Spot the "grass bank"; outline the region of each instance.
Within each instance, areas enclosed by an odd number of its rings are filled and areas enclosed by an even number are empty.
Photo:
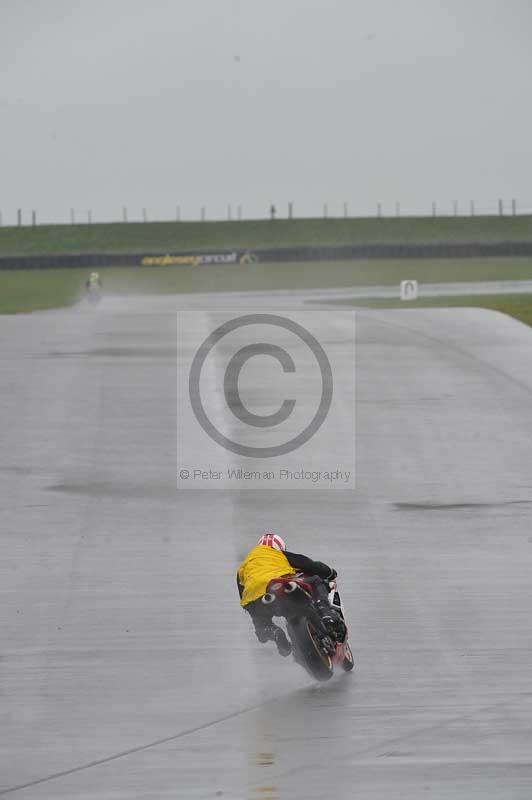
[[[398,285],[401,279],[416,279],[421,283],[502,280],[520,280],[532,278],[532,258],[492,258],[488,259],[439,259],[408,262],[401,260],[362,260],[323,262],[233,265],[108,268],[102,273],[105,294],[130,295],[228,291],[253,291],[283,289],[301,289],[381,285]],[[85,269],[52,269],[48,270],[28,270],[0,271],[0,313],[18,313],[70,305],[80,298],[89,271]]]
[[[187,250],[238,249],[309,245],[346,245],[360,243],[396,243],[532,240],[532,216],[499,217],[480,216],[476,217],[455,217],[320,219],[282,220],[271,221],[124,223],[73,225],[45,225],[33,227],[0,227],[0,255],[31,255],[68,253],[161,252]]]
[[[498,311],[512,316],[528,325],[532,326],[532,294],[480,295],[444,296],[433,298],[421,298],[415,301],[403,302],[399,300],[385,299],[374,299],[354,300],[350,303],[331,301],[331,305],[349,305],[367,308],[401,308],[468,307],[478,307]]]

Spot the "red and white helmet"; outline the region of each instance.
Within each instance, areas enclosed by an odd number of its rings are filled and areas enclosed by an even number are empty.
[[[286,545],[283,539],[277,534],[270,532],[266,532],[259,538],[258,545],[266,546],[270,547],[279,551],[286,551]]]

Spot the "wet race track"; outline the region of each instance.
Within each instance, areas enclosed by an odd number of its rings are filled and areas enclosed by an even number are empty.
[[[507,317],[479,309],[361,311],[356,314],[356,491],[176,489],[176,310],[178,302],[201,308],[201,298],[167,298],[105,299],[101,307],[1,318],[1,505],[0,795],[39,800],[199,799],[262,800],[342,798],[529,799],[532,794],[532,330]],[[330,562],[338,569],[357,666],[354,672],[317,685],[293,662],[279,658],[272,644],[259,646],[238,603],[234,574],[239,560],[265,527],[279,530],[293,550]],[[215,302],[248,311],[249,298],[221,296]],[[295,297],[276,297],[275,306],[288,311]],[[340,413],[335,422],[341,437],[345,420]],[[322,337],[329,334],[321,313]]]

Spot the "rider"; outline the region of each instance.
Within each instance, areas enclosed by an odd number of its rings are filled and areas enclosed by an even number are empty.
[[[103,284],[100,277],[98,272],[92,272],[85,285],[87,290],[96,289],[103,289]]]
[[[237,583],[240,596],[240,604],[251,616],[257,637],[261,643],[271,640],[275,641],[280,654],[287,656],[291,651],[291,646],[283,630],[273,623],[271,607],[261,602],[269,581],[283,575],[290,575],[302,572],[315,577],[313,584],[316,605],[327,629],[341,640],[345,634],[345,626],[339,614],[331,606],[328,600],[328,582],[336,577],[336,571],[323,562],[315,561],[305,556],[287,551],[284,540],[277,534],[266,531],[260,538],[258,543],[246,556],[237,570]]]

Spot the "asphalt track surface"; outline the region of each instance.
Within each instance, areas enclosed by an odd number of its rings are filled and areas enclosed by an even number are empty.
[[[175,491],[175,298],[105,299],[101,307],[1,318],[0,581],[0,796],[42,799],[222,798],[264,800],[334,798],[528,799],[532,794],[532,330],[506,316],[478,309],[360,311],[357,316],[357,488],[355,492]],[[279,528],[293,548],[332,562],[339,570],[357,665],[355,672],[316,685],[293,663],[279,659],[272,645],[258,646],[236,600],[233,569],[262,526]],[[220,297],[214,302],[248,309],[248,299]],[[295,302],[288,296],[275,300],[278,307]],[[181,301],[201,307],[199,297]]]

